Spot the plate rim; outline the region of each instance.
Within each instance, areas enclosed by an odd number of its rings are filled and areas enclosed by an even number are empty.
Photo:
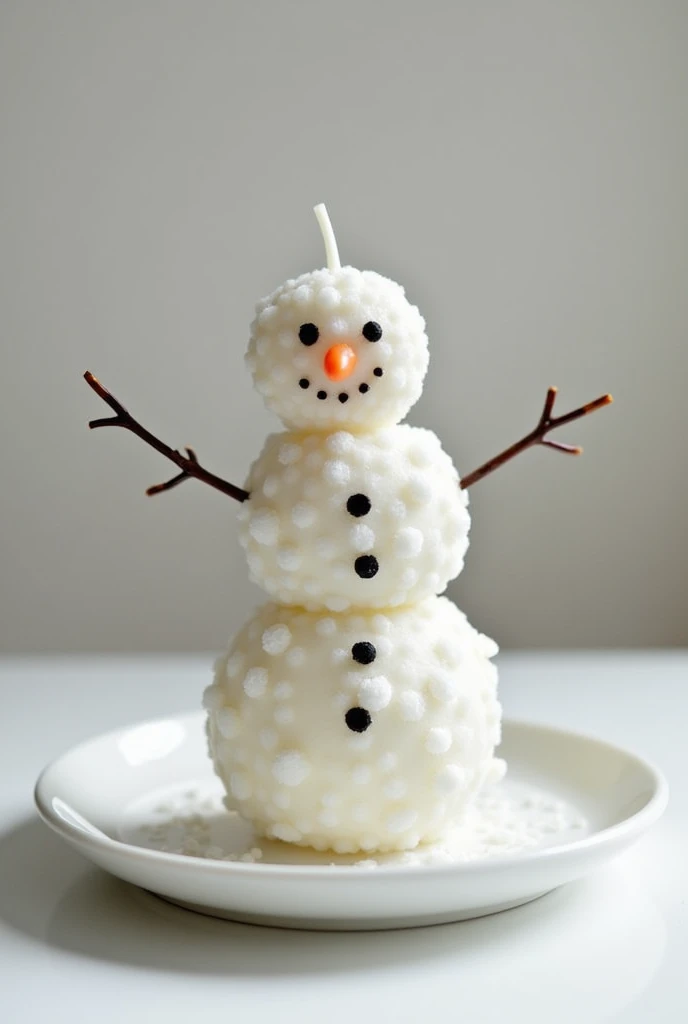
[[[669,786],[665,775],[651,760],[621,745],[594,735],[534,720],[507,717],[503,721],[503,729],[531,730],[597,746],[631,761],[646,774],[651,785],[651,795],[643,807],[615,824],[598,830],[589,835],[550,847],[506,853],[472,861],[434,864],[383,864],[377,871],[364,871],[355,864],[336,865],[336,872],[330,864],[279,864],[218,860],[192,857],[182,854],[156,850],[115,839],[100,831],[87,831],[68,822],[53,809],[52,800],[58,796],[52,789],[48,792],[50,776],[67,759],[89,745],[117,738],[130,730],[172,721],[185,724],[205,717],[202,709],[141,720],[94,735],[70,747],[46,764],[38,776],[33,792],[35,805],[42,820],[52,829],[68,841],[82,847],[93,847],[129,860],[157,863],[216,876],[235,874],[298,880],[331,880],[336,878],[378,881],[384,877],[397,877],[412,873],[414,878],[462,875],[466,877],[497,874],[506,869],[523,869],[545,860],[550,862],[584,854],[642,834],[662,816],[669,801]]]

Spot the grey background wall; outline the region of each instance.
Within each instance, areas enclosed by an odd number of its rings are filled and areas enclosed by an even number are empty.
[[[146,424],[175,446],[193,442],[205,464],[238,483],[275,423],[252,391],[242,362],[253,303],[285,278],[325,262],[311,205],[327,201],[345,262],[373,268],[403,282],[428,319],[432,357],[427,387],[410,420],[433,428],[465,472],[531,428],[550,382],[559,384],[562,411],[611,389],[617,404],[560,433],[587,448],[578,461],[542,449],[526,454],[472,491],[472,545],[466,570],[449,591],[476,624],[508,646],[682,644],[688,640],[688,585],[686,353],[688,242],[688,4],[677,2],[362,2],[332,3],[124,2],[5,0],[0,7],[0,268],[1,570],[0,647],[5,650],[171,650],[219,648],[261,597],[248,583],[230,501],[193,482],[157,499],[144,499],[144,486],[169,476],[170,465],[121,430],[88,434],[85,421],[106,411],[80,378],[90,367]]]

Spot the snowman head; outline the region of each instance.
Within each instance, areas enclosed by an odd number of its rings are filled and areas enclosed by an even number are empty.
[[[324,205],[315,208],[325,242],[328,266],[288,281],[257,305],[246,360],[256,387],[269,407],[292,429],[369,429],[399,423],[420,396],[428,362],[428,345],[424,321],[417,308],[409,303],[401,286],[375,272],[340,266],[334,235]]]

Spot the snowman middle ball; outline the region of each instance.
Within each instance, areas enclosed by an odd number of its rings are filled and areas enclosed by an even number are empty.
[[[489,660],[497,646],[470,626],[463,614],[448,599],[432,597],[415,606],[385,613],[322,615],[271,604],[260,607],[217,664],[214,684],[205,693],[210,751],[214,766],[227,790],[227,805],[252,822],[257,833],[292,843],[340,853],[410,849],[422,841],[436,840],[458,821],[471,798],[486,780],[498,777],[502,764],[492,756],[500,737],[500,708],[496,694],[497,672]]]
[[[461,490],[457,471],[432,430],[400,425],[364,434],[287,432],[271,435],[249,473],[246,486],[251,495],[239,511],[241,544],[246,548],[250,577],[280,603],[316,610],[344,611],[353,608],[387,608],[408,604],[442,592],[449,581],[462,570],[470,523],[466,491]]]

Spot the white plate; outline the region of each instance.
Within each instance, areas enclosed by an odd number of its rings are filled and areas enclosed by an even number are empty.
[[[323,855],[275,842],[258,842],[245,822],[219,810],[220,791],[207,756],[202,712],[129,727],[98,737],[69,751],[45,769],[36,786],[36,802],[42,818],[75,848],[112,874],[192,909],[240,921],[289,927],[342,930],[408,927],[456,921],[520,905],[588,872],[632,843],[660,816],[667,803],[667,785],[658,771],[635,755],[601,741],[541,725],[506,721],[500,753],[509,765],[508,780],[485,797],[472,819],[448,844],[375,860]],[[162,846],[187,850],[185,854],[161,851]]]

